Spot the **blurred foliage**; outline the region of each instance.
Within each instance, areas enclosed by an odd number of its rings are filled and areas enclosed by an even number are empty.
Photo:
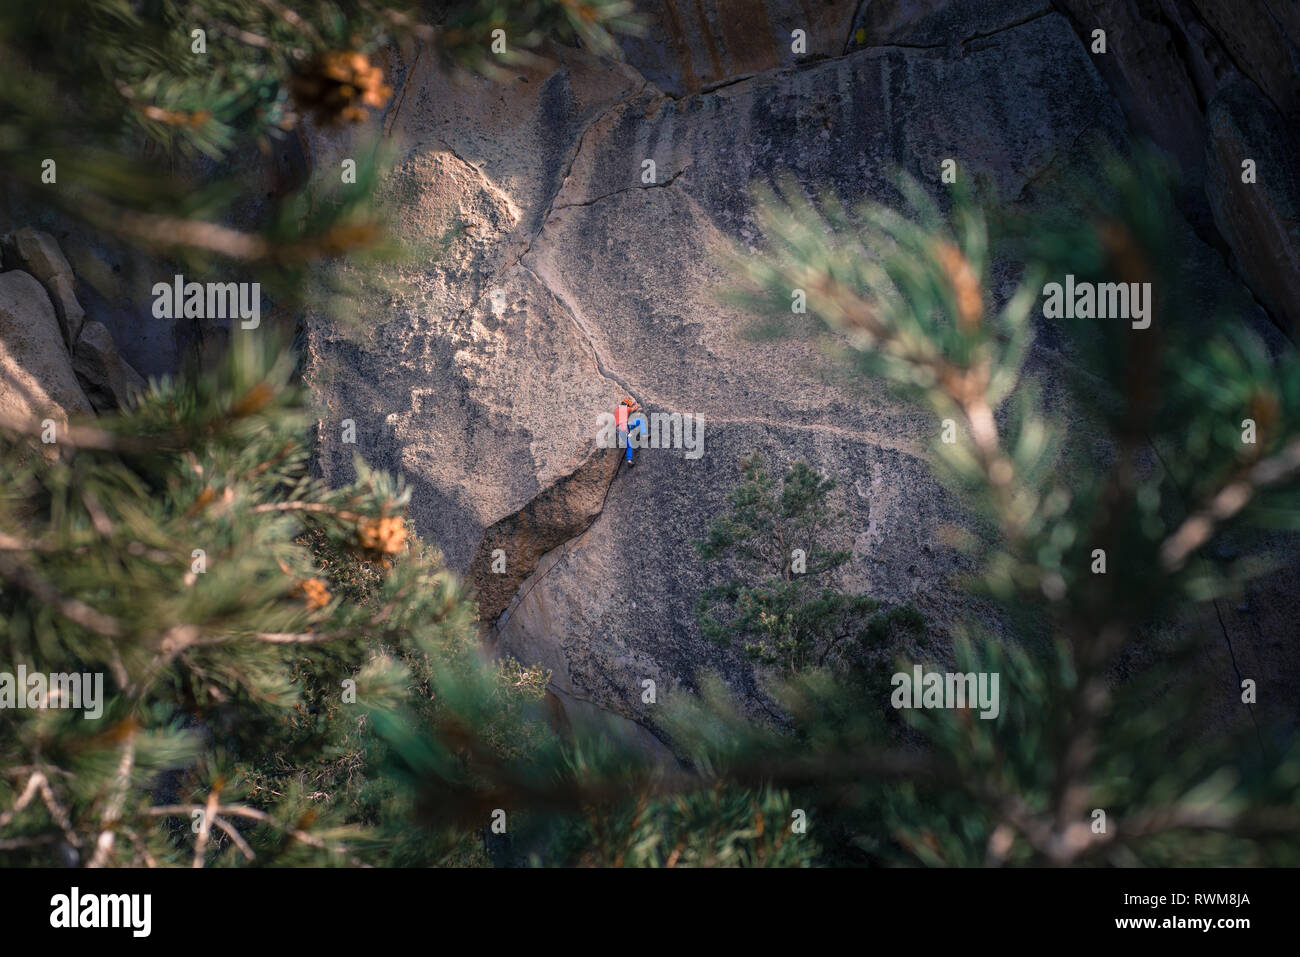
[[[482,745],[503,758],[520,754],[545,728],[518,720],[521,707],[540,698],[545,676],[515,665],[485,666],[479,657],[472,602],[438,556],[411,535],[404,512],[410,490],[359,461],[355,484],[329,490],[310,477],[302,392],[290,383],[291,354],[239,336],[223,367],[196,381],[161,381],[134,409],[68,430],[53,461],[24,451],[31,437],[8,434],[0,469],[5,496],[0,502],[0,614],[5,662],[23,662],[29,673],[81,672],[107,674],[105,713],[97,721],[67,710],[0,710],[0,807],[11,809],[34,774],[48,789],[5,822],[0,849],[7,863],[48,862],[52,844],[71,862],[88,863],[107,834],[116,836],[103,863],[179,862],[191,853],[191,815],[213,795],[225,825],[257,825],[244,836],[258,863],[334,863],[358,860],[433,863],[454,852],[467,835],[409,834],[410,796],[375,774],[386,748],[373,734],[371,711],[404,709],[421,728],[452,720],[472,721]],[[245,856],[225,831],[213,831],[207,853],[220,864]]]
[[[1029,256],[1018,286],[998,308],[986,282],[991,256],[985,216],[958,185],[946,216],[917,183],[899,178],[912,215],[870,204],[850,212],[831,194],[810,201],[794,183],[758,191],[757,208],[768,246],[758,256],[741,247],[727,257],[741,281],[730,296],[766,317],[789,311],[793,291],[802,288],[835,356],[933,410],[933,461],[944,483],[962,495],[976,521],[951,537],[980,563],[974,586],[1027,628],[1019,646],[966,625],[972,639],[957,641],[957,670],[1001,673],[1003,710],[997,720],[981,721],[970,709],[907,710],[904,718],[920,735],[928,767],[898,773],[908,783],[883,795],[889,839],[871,831],[869,799],[856,807],[864,828],[852,839],[874,856],[904,856],[929,864],[1032,863],[1283,863],[1295,861],[1300,749],[1293,731],[1259,736],[1249,701],[1227,731],[1206,708],[1202,636],[1189,622],[1188,609],[1287,559],[1260,551],[1230,564],[1204,558],[1210,543],[1255,530],[1293,529],[1300,504],[1300,366],[1293,350],[1272,358],[1239,320],[1205,321],[1216,307],[1188,291],[1173,240],[1177,216],[1164,163],[1142,151],[1129,161],[1107,160],[1102,181],[1077,184],[1094,208],[1080,219],[1022,222],[1018,248]],[[1077,281],[1151,283],[1155,320],[1144,330],[1121,318],[1060,320],[1062,383],[1037,381],[1025,371],[1043,282],[1069,274]],[[1179,622],[1151,664],[1132,670],[1133,654],[1171,622]]]

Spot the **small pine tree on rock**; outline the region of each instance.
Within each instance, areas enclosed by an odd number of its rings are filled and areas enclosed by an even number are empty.
[[[758,452],[741,461],[743,480],[730,494],[731,511],[713,522],[705,540],[697,543],[697,552],[706,562],[731,557],[740,570],[736,577],[703,591],[696,603],[697,619],[705,636],[721,642],[738,641],[748,656],[761,663],[792,672],[849,661],[868,643],[883,638],[894,624],[918,631],[922,625],[920,614],[906,605],[881,612],[881,603],[867,595],[848,594],[833,584],[852,558],[851,550],[831,548],[827,541],[837,534],[846,514],[833,509],[828,499],[837,483],[815,471],[805,460],[792,463],[781,476],[779,487]]]

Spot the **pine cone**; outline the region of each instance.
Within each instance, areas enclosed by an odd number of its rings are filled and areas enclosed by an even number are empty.
[[[324,582],[316,577],[299,581],[294,593],[305,599],[308,610],[316,610],[324,607],[328,604],[332,597]]]
[[[363,549],[387,554],[393,554],[401,551],[406,543],[407,531],[401,515],[377,519],[365,517],[359,518],[357,524],[358,541]]]
[[[298,109],[309,114],[321,125],[336,125],[342,122],[360,122],[368,116],[364,107],[383,107],[392,95],[392,88],[385,84],[382,67],[372,65],[365,54],[350,49],[317,54],[307,61],[301,71],[290,81],[290,89]]]

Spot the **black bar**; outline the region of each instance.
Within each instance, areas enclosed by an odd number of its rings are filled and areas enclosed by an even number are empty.
[[[293,943],[336,948],[347,943],[394,945],[404,936],[448,947],[465,932],[534,947],[549,933],[559,932],[574,942],[676,940],[697,935],[772,942],[787,931],[829,941],[845,930],[858,942],[917,934],[917,942],[1060,943],[1131,938],[1145,946],[1203,940],[1230,947],[1256,934],[1277,935],[1292,926],[1293,875],[1285,871],[1252,869],[1109,870],[627,871],[600,873],[589,870],[287,870],[255,869],[203,870],[0,870],[6,944],[29,938],[87,944],[208,948],[225,940],[237,947]],[[55,895],[70,897],[75,886],[83,908],[88,895],[150,894],[148,936],[136,937],[133,928],[52,928]],[[1154,924],[1120,926],[1135,920]]]

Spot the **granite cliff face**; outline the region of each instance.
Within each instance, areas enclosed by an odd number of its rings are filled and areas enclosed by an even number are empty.
[[[969,608],[953,583],[963,564],[943,543],[943,528],[964,519],[925,465],[935,423],[867,383],[844,383],[807,343],[748,343],[740,336],[748,321],[716,296],[726,277],[714,254],[727,242],[758,245],[749,185],[791,176],[809,191],[829,185],[847,200],[887,199],[893,167],[935,184],[941,161],[951,157],[1013,205],[1077,206],[1069,184],[1097,144],[1122,145],[1135,131],[1153,138],[1182,164],[1188,197],[1183,237],[1191,280],[1235,305],[1242,322],[1294,331],[1295,185],[1281,153],[1283,132],[1259,117],[1296,109],[1293,74],[1259,66],[1254,53],[1294,51],[1297,32],[1284,13],[1249,31],[1213,3],[959,2],[793,4],[704,0],[653,5],[648,35],[625,43],[626,63],[605,62],[571,49],[552,49],[552,62],[504,82],[447,79],[417,50],[392,54],[398,94],[381,124],[400,161],[383,192],[414,260],[361,303],[369,331],[351,337],[324,323],[310,324],[310,377],[324,406],[322,468],[329,478],[347,478],[355,450],[373,464],[403,471],[413,484],[416,524],[478,588],[484,620],[498,649],[553,669],[552,690],[573,714],[600,708],[654,730],[653,709],[640,701],[645,678],[667,695],[706,669],[722,673],[749,708],[763,708],[753,668],[734,652],[705,644],[692,621],[692,599],[711,577],[692,549],[736,480],[739,458],[757,448],[779,462],[803,456],[839,480],[839,503],[852,513],[853,585],[922,608],[938,629]],[[691,413],[705,420],[705,455],[692,461],[680,450],[647,450],[634,471],[595,446],[597,419],[626,393],[652,411]],[[313,169],[335,169],[353,142],[314,133],[305,147]],[[1252,200],[1232,185],[1244,149],[1271,170]],[[1032,362],[1048,378],[1063,358],[1044,345]],[[1094,20],[1109,28],[1107,54],[1089,53]],[[338,441],[341,419],[356,420],[358,446]],[[1016,271],[1010,263],[997,276],[1004,295]],[[790,46],[795,29],[807,31],[800,53]],[[1261,260],[1259,246],[1290,251]]]

